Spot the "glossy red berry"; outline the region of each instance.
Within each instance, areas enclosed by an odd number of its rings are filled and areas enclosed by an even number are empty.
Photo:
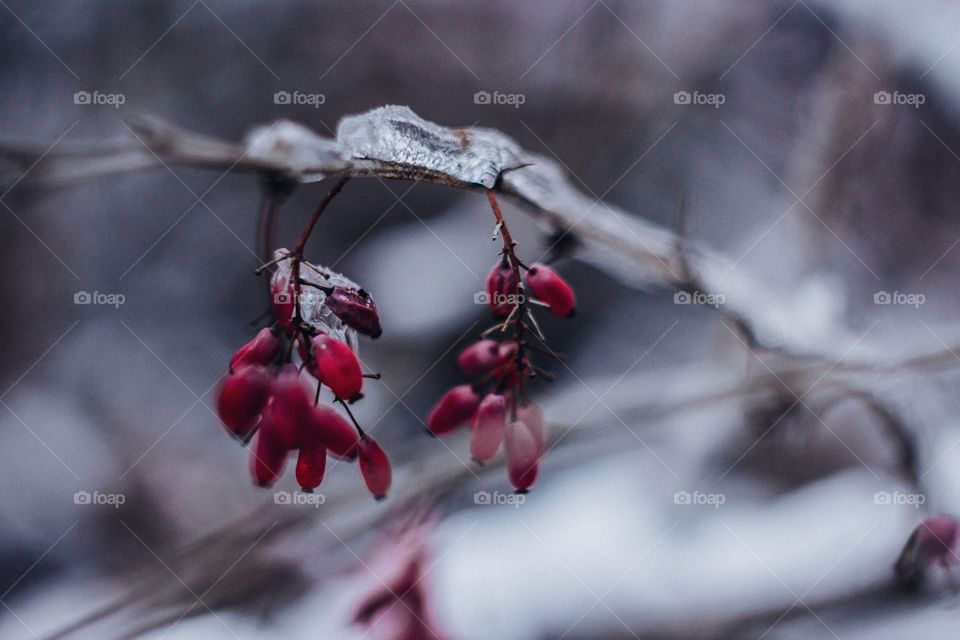
[[[487,302],[492,312],[497,316],[507,316],[517,304],[517,290],[516,281],[511,266],[505,261],[500,261],[491,269],[486,281]]]
[[[525,492],[535,483],[539,470],[539,461],[542,454],[538,439],[528,425],[518,420],[507,425],[505,435],[505,445],[509,480],[518,492]]]
[[[450,432],[467,422],[476,410],[481,401],[470,385],[459,385],[446,393],[428,415],[427,424],[430,431],[436,435],[442,435]]]
[[[503,395],[495,394],[488,394],[481,402],[473,418],[470,448],[471,454],[476,460],[485,461],[495,456],[503,440],[508,414],[508,401]]]
[[[362,289],[355,289],[336,286],[326,298],[325,303],[346,325],[365,335],[375,338],[379,337],[382,333],[377,310],[372,298]]]
[[[260,429],[253,450],[251,465],[253,478],[256,485],[262,487],[269,487],[273,485],[282,473],[286,462],[288,449],[272,437],[272,431],[268,429]]]
[[[280,349],[280,341],[270,328],[263,328],[256,336],[237,351],[231,359],[230,364],[231,371],[235,370],[244,365],[252,364],[261,365],[268,365],[274,360]]]
[[[551,313],[564,317],[568,317],[574,315],[576,302],[574,293],[570,286],[551,268],[540,263],[536,263],[530,267],[526,275],[527,286],[534,297],[547,304]]]
[[[313,352],[320,381],[331,389],[338,398],[349,400],[355,399],[361,393],[363,382],[362,373],[358,359],[351,348],[345,343],[323,334],[313,337]]]
[[[219,417],[230,432],[239,438],[245,439],[255,428],[270,397],[273,380],[265,368],[260,366],[245,366],[227,377],[220,390],[217,403]]]
[[[464,374],[474,376],[485,374],[498,365],[501,359],[500,354],[500,346],[496,341],[489,339],[484,339],[474,343],[462,351],[457,359],[458,366]]]
[[[295,288],[291,282],[288,282],[287,278],[280,276],[271,284],[271,292],[273,299],[273,308],[275,319],[280,326],[287,331],[291,333],[294,328],[295,302]]]
[[[286,365],[279,372],[274,382],[272,399],[264,412],[265,420],[263,426],[277,443],[289,449],[299,447],[303,439],[303,435],[309,421],[313,403],[310,391],[306,384],[300,377],[296,367],[292,365]]]
[[[299,450],[296,466],[296,480],[305,492],[311,492],[321,484],[325,471],[327,450],[323,444],[315,440],[307,440]]]
[[[392,473],[389,459],[383,450],[372,437],[366,436],[361,439],[359,450],[359,464],[361,473],[368,490],[379,500],[385,498],[392,481]]]
[[[345,459],[353,459],[357,458],[360,438],[356,428],[342,416],[330,407],[323,405],[319,405],[312,408],[309,422],[309,439],[318,441],[326,447],[332,455]]]

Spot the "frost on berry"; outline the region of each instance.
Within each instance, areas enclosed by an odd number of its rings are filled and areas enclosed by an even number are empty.
[[[936,567],[948,570],[960,561],[957,555],[957,546],[960,539],[960,522],[948,515],[936,515],[927,518],[913,531],[895,565],[895,572],[898,584],[905,590],[912,591],[919,589],[929,572]]]
[[[384,451],[372,437],[366,436],[361,439],[359,447],[359,465],[362,477],[368,489],[377,500],[385,498],[392,481],[392,473],[390,463]]]
[[[473,416],[470,448],[472,457],[481,461],[487,461],[495,456],[504,438],[504,434],[509,411],[507,400],[503,395],[491,393],[484,397]]]
[[[456,429],[469,421],[479,405],[480,399],[470,385],[460,385],[447,392],[429,414],[427,420],[427,426],[434,435],[443,435]]]
[[[219,417],[230,432],[240,439],[246,439],[252,432],[259,420],[260,416],[270,397],[272,388],[272,378],[265,368],[260,366],[246,366],[227,377],[220,390],[217,403]]]
[[[549,311],[554,314],[563,317],[571,317],[575,311],[575,294],[569,285],[551,268],[545,265],[537,263],[530,267],[526,276],[526,282],[530,292],[537,299],[548,305]]]

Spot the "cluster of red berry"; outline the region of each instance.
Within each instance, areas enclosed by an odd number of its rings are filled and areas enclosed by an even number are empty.
[[[355,352],[358,332],[377,338],[381,332],[376,307],[369,295],[344,277],[312,265],[295,254],[280,249],[273,263],[278,266],[271,282],[274,315],[278,328],[264,328],[232,357],[229,372],[218,398],[218,414],[230,433],[247,443],[257,434],[252,452],[252,473],[255,484],[269,488],[282,474],[289,452],[297,449],[296,479],[305,492],[314,490],[322,481],[328,455],[347,460],[359,459],[360,472],[369,490],[378,499],[385,497],[391,483],[391,468],[387,456],[377,442],[358,425],[347,403],[361,399],[364,376]],[[350,422],[329,405],[319,402],[322,386],[328,387],[350,417]],[[300,367],[292,361],[296,344]],[[315,380],[300,375],[304,368]]]
[[[475,377],[474,383],[456,386],[446,393],[428,415],[427,426],[434,435],[445,435],[468,423],[471,430],[471,456],[480,463],[492,459],[504,443],[510,482],[518,492],[526,492],[537,479],[540,461],[546,450],[545,422],[540,406],[528,399],[524,385],[526,380],[540,376],[550,378],[549,374],[532,363],[530,351],[538,351],[559,359],[558,355],[548,348],[529,304],[545,307],[550,313],[563,317],[572,317],[576,304],[573,289],[551,268],[538,262],[528,267],[517,258],[513,242],[492,192],[487,192],[498,222],[494,237],[502,233],[504,245],[501,256],[490,272],[486,281],[486,301],[498,323],[483,332],[482,339],[463,350],[458,357],[458,366],[464,374]],[[509,336],[500,342],[488,337],[498,332]],[[541,344],[535,344],[526,338],[529,333],[536,336]]]

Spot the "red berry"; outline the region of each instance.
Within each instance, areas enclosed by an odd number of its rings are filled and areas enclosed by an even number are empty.
[[[509,478],[511,483],[517,491],[524,492],[532,486],[537,478],[539,470],[539,461],[542,454],[538,439],[528,425],[518,420],[507,425],[505,435],[506,454]]]
[[[468,421],[476,410],[481,400],[469,385],[459,385],[446,393],[428,415],[427,425],[431,432],[437,435],[442,435],[452,431]]]
[[[280,349],[280,341],[270,328],[263,328],[254,338],[239,349],[232,357],[230,363],[230,370],[235,370],[246,364],[268,365],[273,361]]]
[[[481,402],[473,418],[470,448],[472,457],[483,462],[495,456],[503,440],[508,412],[508,405],[507,400],[503,395],[495,394],[488,394]]]
[[[362,289],[355,289],[336,286],[325,300],[325,304],[348,326],[363,334],[376,338],[380,336],[382,332],[376,307],[371,297]]]
[[[320,376],[319,380],[330,388],[338,398],[349,400],[356,398],[361,392],[363,381],[360,365],[356,356],[347,344],[324,334],[320,334],[313,338],[313,353]]]
[[[566,317],[572,316],[575,311],[575,295],[571,288],[552,268],[536,262],[528,271],[526,277],[527,284],[534,297],[547,304],[550,311],[556,315]]]
[[[291,449],[299,447],[308,424],[313,403],[310,390],[301,378],[295,366],[286,364],[279,372],[274,383],[272,398],[264,413],[263,429],[269,430],[274,440],[282,446]]]
[[[319,405],[311,409],[309,424],[309,439],[318,441],[328,448],[331,454],[344,459],[355,459],[358,454],[358,447],[360,443],[360,437],[355,427],[332,408],[324,405]]]
[[[383,450],[372,437],[366,436],[361,439],[359,450],[359,463],[361,474],[368,489],[378,501],[385,498],[392,482],[392,473],[389,459]]]
[[[266,429],[261,429],[258,434],[255,446],[252,455],[252,473],[254,481],[259,487],[269,487],[273,485],[282,473],[285,465],[288,449],[275,440],[270,431]]]
[[[272,379],[266,369],[260,366],[246,366],[228,376],[220,390],[217,407],[219,417],[230,432],[241,439],[247,438],[254,429],[271,395]]]
[[[279,276],[274,281],[271,286],[271,291],[273,298],[273,309],[276,320],[280,326],[290,333],[294,327],[295,303],[295,288],[292,282],[288,284],[287,277]]]
[[[300,449],[298,455],[296,466],[296,480],[305,492],[311,492],[321,484],[324,474],[326,463],[326,448],[318,441],[308,439]]]
[[[509,314],[517,303],[517,288],[513,270],[507,261],[501,260],[491,270],[486,281],[487,302],[492,312],[497,316],[505,316]]]
[[[487,373],[500,363],[499,345],[495,340],[485,339],[474,343],[462,351],[458,358],[458,365],[463,374],[474,376]]]

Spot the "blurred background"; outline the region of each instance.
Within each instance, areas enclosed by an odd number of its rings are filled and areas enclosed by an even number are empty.
[[[0,352],[0,634],[5,638],[851,638],[956,637],[960,616],[949,588],[906,597],[891,589],[892,565],[913,528],[930,512],[960,512],[956,375],[960,222],[954,212],[960,192],[960,7],[947,1],[647,2],[481,2],[115,1],[43,3],[0,1],[0,139],[53,153],[135,139],[130,119],[149,114],[222,139],[239,141],[251,127],[286,117],[329,137],[342,117],[389,104],[405,105],[438,125],[494,127],[563,167],[575,189],[669,229],[683,207],[685,233],[794,303],[780,328],[786,338],[820,317],[845,331],[831,371],[850,350],[880,355],[908,344],[947,356],[934,370],[913,367],[869,378],[869,390],[776,378],[761,392],[698,400],[696,389],[733,385],[775,369],[710,305],[678,303],[669,288],[640,286],[577,249],[557,264],[579,295],[574,321],[544,320],[544,331],[568,364],[553,366],[557,381],[537,388],[555,439],[536,489],[517,504],[500,463],[483,469],[470,463],[466,433],[438,441],[424,435],[422,419],[445,389],[462,381],[455,356],[486,324],[485,308],[472,302],[497,254],[484,195],[423,183],[353,179],[325,214],[307,248],[307,259],[340,270],[368,290],[379,305],[384,337],[360,345],[365,364],[384,375],[356,410],[395,461],[395,494],[381,504],[368,498],[354,466],[337,464],[323,484],[323,506],[280,504],[249,481],[247,452],[226,436],[213,411],[217,386],[235,349],[252,336],[265,307],[255,240],[261,183],[252,174],[177,166],[52,187],[21,171],[2,187],[0,217],[4,348]],[[282,207],[278,238],[290,247],[328,186],[302,185]],[[552,243],[538,219],[506,199],[503,208],[527,258],[537,260]],[[418,569],[414,593],[389,604],[408,560]],[[357,623],[358,608],[378,591],[387,603]],[[290,472],[276,489],[296,491]],[[84,291],[103,303],[80,305]]]

